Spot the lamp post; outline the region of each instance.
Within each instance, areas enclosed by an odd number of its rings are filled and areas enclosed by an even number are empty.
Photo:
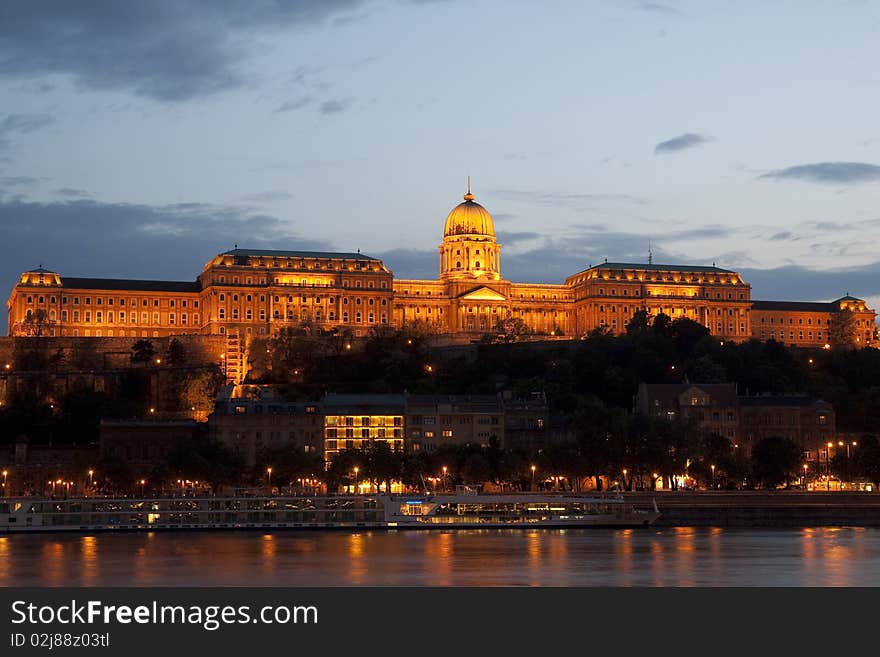
[[[270,495],[271,493],[271,479],[272,469],[271,467],[267,467],[267,486],[269,490]]]
[[[8,472],[5,468],[2,472],[3,480],[2,484],[3,492],[3,496],[7,495],[6,494],[6,489]]]
[[[89,487],[93,489],[94,483],[94,472],[93,468],[88,470],[89,482]]]
[[[808,464],[804,462],[803,467],[803,473],[804,471],[803,480],[803,487],[806,492],[807,488],[807,478]]]
[[[145,479],[140,479],[139,483],[141,488],[141,497],[145,496],[144,495],[145,481]]]
[[[353,494],[357,494],[358,475],[359,471],[359,467],[355,465],[354,470],[354,479]]]
[[[445,491],[447,487],[447,473],[448,469],[446,465],[442,466],[443,480],[443,490]]]
[[[534,491],[535,489],[535,479],[536,467],[533,463],[530,468],[531,470],[531,490]]]
[[[827,444],[826,459],[826,492],[830,491],[830,466],[831,450],[833,446],[833,443],[829,441]]]
[[[711,481],[712,487],[713,491],[715,487],[715,470],[716,466],[712,463],[710,466],[712,477]]]
[[[628,470],[624,468],[622,471],[623,475],[623,484],[624,490],[628,490],[627,481],[627,476]]]

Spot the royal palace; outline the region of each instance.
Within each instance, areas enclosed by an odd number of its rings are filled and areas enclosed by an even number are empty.
[[[68,277],[41,267],[22,274],[8,299],[9,336],[40,335],[149,338],[180,334],[225,335],[232,348],[253,337],[273,335],[279,328],[307,324],[316,330],[347,329],[354,335],[365,335],[372,327],[422,321],[452,340],[476,339],[494,329],[499,319],[519,318],[534,335],[547,337],[579,337],[601,326],[620,334],[636,311],[693,319],[722,340],[773,339],[796,346],[822,347],[829,343],[833,318],[843,310],[852,311],[854,340],[863,345],[873,342],[875,313],[863,300],[847,295],[828,303],[752,300],[750,286],[739,273],[717,267],[606,262],[573,274],[561,284],[514,283],[502,277],[501,244],[497,243],[492,216],[469,191],[447,216],[439,251],[439,277],[435,280],[397,279],[381,260],[359,253],[234,249],[211,258],[195,281],[162,281]]]

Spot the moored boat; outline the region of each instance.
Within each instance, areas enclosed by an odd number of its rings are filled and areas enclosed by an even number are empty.
[[[537,494],[458,494],[252,497],[82,498],[51,499],[29,498],[0,500],[0,533],[51,531],[186,530],[330,528],[431,529],[510,527],[632,527],[652,524],[660,515],[655,503],[652,509],[637,509],[620,496]]]

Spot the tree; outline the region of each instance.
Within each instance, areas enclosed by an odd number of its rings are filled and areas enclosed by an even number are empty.
[[[131,361],[134,363],[147,363],[151,361],[155,355],[156,351],[151,341],[144,339],[142,339],[135,342],[132,347]]]
[[[626,333],[630,336],[634,336],[643,335],[647,333],[649,326],[649,312],[643,308],[634,312],[630,320],[626,325]]]
[[[859,441],[858,445],[852,456],[853,462],[853,472],[869,480],[874,484],[876,488],[880,489],[880,442],[876,436],[863,436]]]
[[[832,347],[836,349],[850,349],[854,347],[856,329],[854,313],[847,309],[842,309],[833,314],[828,330],[829,340]]]
[[[754,479],[765,487],[772,490],[783,484],[787,485],[790,480],[799,476],[802,454],[800,447],[792,440],[780,437],[768,437],[757,442],[752,449],[752,468]]]
[[[43,309],[38,309],[34,311],[28,310],[23,323],[23,331],[25,335],[33,337],[41,337],[50,333],[51,328],[56,323],[49,319],[47,311]]]
[[[521,318],[515,317],[508,317],[497,321],[492,331],[484,336],[484,341],[488,342],[508,344],[525,341],[532,332],[528,326]]]
[[[166,358],[169,364],[175,366],[180,366],[186,364],[186,350],[182,343],[177,338],[173,338],[169,343]]]

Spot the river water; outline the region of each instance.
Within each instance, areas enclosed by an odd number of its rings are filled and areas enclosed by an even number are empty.
[[[174,532],[0,535],[0,586],[600,586],[880,586],[880,528],[735,529],[678,527],[631,529],[384,531]]]

